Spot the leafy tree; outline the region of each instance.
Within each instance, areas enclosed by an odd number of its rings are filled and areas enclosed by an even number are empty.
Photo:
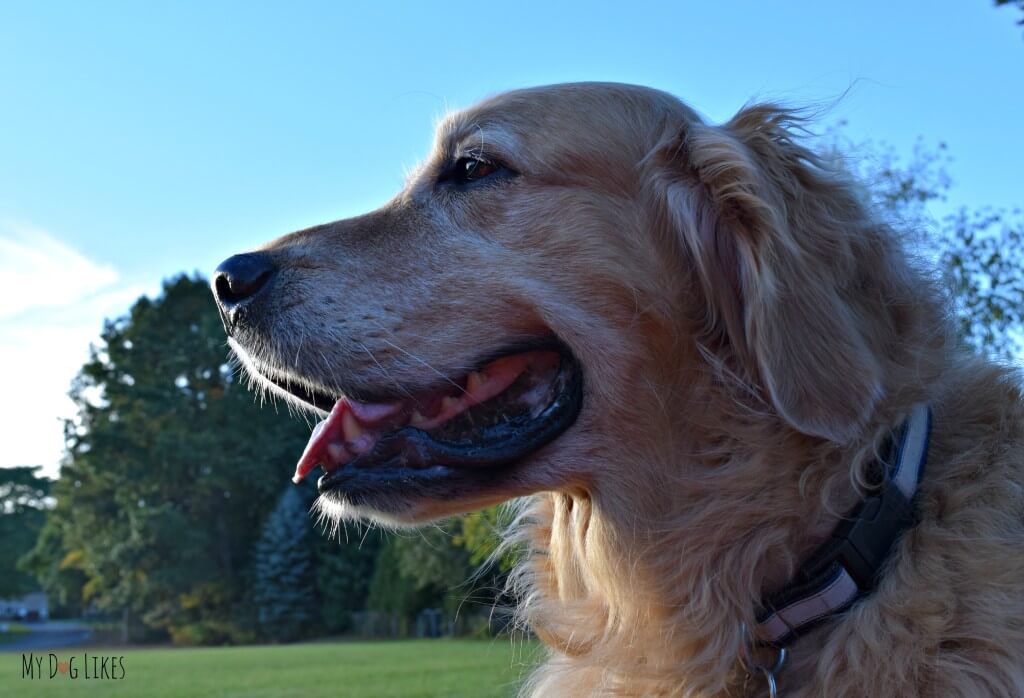
[[[369,610],[397,615],[406,624],[422,609],[439,605],[443,596],[430,580],[417,580],[415,576],[408,573],[402,563],[402,553],[410,548],[401,544],[401,538],[391,537],[381,547],[375,566],[373,578],[370,585],[367,604]]]
[[[381,546],[386,537],[378,528],[363,530],[354,526],[352,532],[346,531],[337,535],[314,535],[315,580],[319,604],[320,622],[328,633],[339,633],[350,629],[352,625],[352,613],[366,609],[369,592]]]
[[[65,550],[62,528],[64,522],[49,512],[33,547],[18,563],[19,568],[36,579],[39,585],[47,592],[49,608],[51,617],[79,617],[82,612],[82,590],[87,581],[87,577],[76,565],[72,555]]]
[[[969,344],[979,350],[1007,361],[1020,361],[1024,356],[1024,226],[1020,219],[1012,220],[1004,213],[990,210],[970,213],[962,209],[944,220],[945,246],[942,252],[942,261],[951,282],[961,334]]]
[[[852,143],[843,140],[840,130],[831,133],[831,148],[838,162],[849,169],[866,184],[873,202],[898,230],[905,231],[909,242],[919,254],[935,264],[945,276],[962,339],[978,352],[1006,361],[1021,361],[1024,357],[1024,217],[1020,212],[986,208],[971,210],[964,207],[939,219],[933,214],[933,205],[947,201],[952,182],[947,172],[951,159],[944,143],[929,149],[919,140],[908,159],[900,158],[890,147],[870,142]],[[845,158],[840,152],[851,154]]]
[[[205,280],[181,276],[166,283],[159,299],[141,298],[125,317],[105,323],[101,342],[75,381],[71,394],[78,407],[78,419],[66,426],[67,457],[54,491],[56,503],[30,561],[45,583],[56,586],[61,572],[76,571],[87,579],[81,590],[82,603],[144,622],[149,628],[166,630],[182,641],[218,642],[244,639],[255,621],[245,592],[251,588],[251,553],[263,519],[274,504],[309,433],[303,425],[255,404],[252,395],[236,381],[227,364],[223,331]]]
[[[522,551],[514,548],[502,549],[501,530],[509,524],[507,508],[499,506],[470,513],[462,517],[460,529],[453,537],[453,543],[466,549],[469,553],[470,563],[477,566],[495,564],[499,573],[508,572],[522,556]]]
[[[0,570],[0,598],[19,597],[39,588],[39,581],[17,567],[18,560],[32,549],[45,520],[46,499],[52,483],[49,479],[39,475],[40,466],[19,466],[0,470]]]
[[[370,609],[394,613],[408,619],[425,608],[441,607],[451,619],[459,612],[469,613],[480,609],[491,610],[504,588],[504,570],[484,563],[497,544],[496,530],[480,523],[486,515],[476,512],[406,535],[396,535],[388,539],[381,551],[370,590],[368,605]],[[467,535],[467,522],[471,533]]]
[[[367,604],[370,609],[394,613],[409,619],[424,608],[443,607],[453,614],[468,589],[467,582],[473,571],[467,551],[453,544],[452,531],[460,526],[460,518],[406,535],[395,535],[390,537],[381,549]]]
[[[312,550],[307,512],[308,506],[299,489],[289,485],[265,523],[256,546],[254,558],[255,576],[253,596],[257,612],[257,621],[263,635],[271,639],[289,641],[301,636],[313,624],[316,614]]]

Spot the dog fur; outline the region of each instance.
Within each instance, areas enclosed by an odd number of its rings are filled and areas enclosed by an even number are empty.
[[[1019,375],[971,355],[956,339],[942,288],[906,253],[899,234],[873,213],[856,186],[799,142],[800,118],[773,105],[750,105],[725,124],[712,126],[673,96],[646,88],[608,84],[570,84],[508,92],[443,119],[433,153],[396,198],[374,213],[288,235],[264,247],[281,268],[273,291],[231,341],[255,376],[269,365],[295,383],[350,394],[413,391],[470,369],[482,351],[554,331],[580,361],[585,377],[584,407],[574,427],[519,466],[517,477],[485,495],[434,501],[403,501],[384,512],[334,506],[331,514],[412,524],[520,497],[509,544],[525,544],[529,555],[514,576],[524,619],[549,648],[550,657],[522,689],[537,696],[766,696],[764,683],[747,677],[739,658],[743,626],[752,627],[759,599],[782,586],[860,498],[870,465],[915,402],[931,405],[935,426],[919,499],[922,521],[900,539],[876,592],[795,642],[779,678],[785,696],[1024,696],[1024,414]],[[438,185],[438,172],[466,154],[500,161],[518,174],[459,193]]]

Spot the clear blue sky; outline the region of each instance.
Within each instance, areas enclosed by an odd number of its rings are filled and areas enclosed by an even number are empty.
[[[0,296],[0,361],[27,363],[25,375],[52,374],[38,402],[0,415],[0,422],[25,435],[0,462],[53,461],[61,446],[53,426],[68,406],[60,397],[105,314],[122,312],[137,292],[155,289],[162,278],[184,269],[208,272],[225,256],[290,230],[367,210],[386,200],[400,186],[406,169],[427,152],[433,120],[446,110],[511,87],[574,80],[610,80],[648,84],[680,95],[713,120],[723,120],[753,96],[799,103],[831,101],[852,86],[849,95],[825,117],[828,124],[846,118],[851,139],[880,139],[907,153],[916,138],[947,142],[954,158],[952,204],[1014,206],[1023,204],[1024,37],[1015,8],[994,9],[989,0],[935,0],[928,2],[521,2],[509,3],[201,2],[7,2],[0,3],[0,275]]]

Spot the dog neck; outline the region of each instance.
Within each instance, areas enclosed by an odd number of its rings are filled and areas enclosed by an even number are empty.
[[[636,482],[541,496],[533,504],[535,547],[543,549],[520,574],[529,591],[522,609],[531,628],[564,659],[552,662],[534,677],[536,695],[578,695],[585,682],[597,693],[620,686],[654,695],[667,687],[684,685],[696,695],[723,695],[736,690],[745,677],[738,660],[745,627],[754,627],[761,598],[784,587],[803,560],[829,537],[836,525],[861,497],[854,486],[892,431],[888,426],[880,428],[859,448],[840,447],[752,420],[717,433],[710,427],[690,430],[705,436],[679,449],[689,457],[642,471],[660,473],[636,502],[623,502],[617,493],[635,492]],[[628,476],[640,469],[619,468],[614,471]],[[749,472],[762,474],[752,482]]]
[[[922,403],[915,406],[882,458],[877,461],[875,477],[878,484],[847,514],[826,543],[818,547],[802,565],[784,590],[765,599],[756,627],[751,628],[751,641],[783,648],[875,589],[883,567],[899,535],[917,523],[916,495],[927,456],[931,424],[931,409]]]

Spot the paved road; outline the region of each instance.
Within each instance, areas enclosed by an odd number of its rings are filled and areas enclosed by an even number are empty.
[[[30,633],[21,636],[12,642],[0,643],[0,652],[20,652],[41,650],[45,651],[57,648],[76,646],[82,643],[91,637],[93,631],[89,628],[74,622],[63,621],[45,622],[24,624],[30,629]]]

